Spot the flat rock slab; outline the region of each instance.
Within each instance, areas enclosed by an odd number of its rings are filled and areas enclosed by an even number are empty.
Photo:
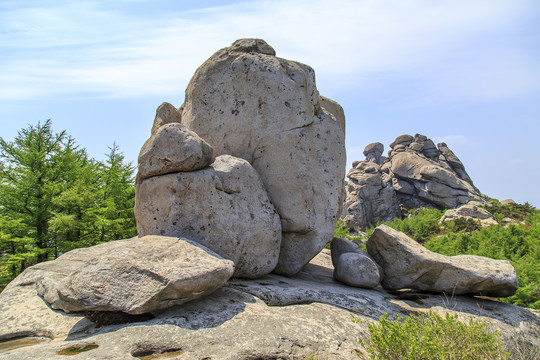
[[[324,250],[296,276],[288,277],[271,274],[256,280],[231,279],[227,285],[207,297],[162,311],[154,312],[155,318],[148,321],[98,327],[86,318],[53,310],[36,294],[35,285],[30,276],[25,276],[25,282],[18,278],[0,295],[0,339],[5,340],[20,336],[46,336],[56,341],[10,350],[0,350],[0,359],[18,360],[27,359],[66,359],[57,352],[70,347],[94,343],[97,347],[77,357],[92,359],[131,359],[135,356],[168,353],[171,357],[190,360],[285,359],[303,359],[312,356],[317,359],[358,359],[357,351],[367,357],[357,338],[369,335],[367,324],[377,319],[383,314],[407,316],[412,313],[433,311],[443,316],[447,313],[458,316],[461,321],[467,322],[471,319],[486,321],[490,329],[500,331],[507,346],[519,338],[524,349],[540,348],[540,317],[531,311],[508,304],[488,300],[456,296],[452,298],[430,294],[402,292],[389,293],[380,288],[369,290],[348,287],[333,280],[330,253]],[[356,324],[352,322],[351,312],[363,321]]]
[[[508,260],[496,260],[479,256],[470,255],[446,256],[432,252],[403,233],[384,225],[377,227],[367,242],[367,251],[384,270],[383,288],[391,290],[412,289],[456,295],[464,294],[500,297],[506,297],[515,294],[518,287],[517,273]]]
[[[53,309],[59,309],[69,313],[81,311],[120,311],[131,314],[141,314],[181,304],[207,295],[218,289],[232,276],[234,269],[232,261],[226,260],[210,250],[199,244],[186,239],[157,236],[146,237],[115,241],[87,248],[73,250],[53,261],[39,264],[28,269],[20,276],[19,282],[35,282],[37,293],[47,301]],[[16,286],[17,282],[7,287]]]

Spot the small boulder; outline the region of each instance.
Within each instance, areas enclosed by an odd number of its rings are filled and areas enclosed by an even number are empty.
[[[151,132],[151,135],[154,135],[160,127],[166,124],[173,123],[181,123],[181,113],[178,109],[168,102],[164,102],[156,109],[156,114]]]
[[[235,269],[232,261],[226,260],[205,247],[186,239],[156,236],[114,241],[87,248],[76,249],[64,254],[54,261],[38,264],[25,271],[35,273],[37,293],[55,309],[59,309],[65,312],[92,311],[120,311],[131,314],[142,314],[182,304],[207,295],[221,287],[232,275]]]
[[[384,270],[383,287],[389,290],[409,289],[457,295],[461,294],[500,297],[506,297],[515,294],[518,287],[517,273],[508,260],[497,260],[471,255],[446,256],[432,252],[404,234],[385,225],[381,225],[375,229],[372,235],[367,242],[367,251]]]
[[[406,134],[398,136],[390,145],[390,148],[393,149],[398,145],[409,146],[414,140],[414,138],[410,135]]]
[[[144,179],[154,176],[177,172],[193,171],[201,169],[208,166],[211,162],[212,158],[212,147],[202,139],[195,133],[179,123],[172,123],[161,126],[145,143],[140,152],[138,162],[138,173],[141,178]]]
[[[342,282],[350,286],[362,288],[376,288],[380,283],[381,278],[377,264],[369,256],[359,253],[344,253],[338,258],[333,275],[334,279]]]
[[[364,150],[363,153],[365,157],[366,155],[366,160],[371,161],[369,160],[374,160],[377,164],[381,164],[381,157],[383,153],[384,149],[384,145],[382,143],[376,142],[378,143],[372,143],[367,145]]]

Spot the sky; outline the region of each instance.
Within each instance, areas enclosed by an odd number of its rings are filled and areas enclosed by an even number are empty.
[[[318,92],[341,104],[345,111],[347,127],[346,144],[348,169],[354,160],[364,160],[363,149],[369,143],[381,141],[389,151],[389,144],[399,135],[421,133],[438,142],[444,141],[462,161],[475,184],[483,193],[501,200],[508,198],[540,207],[540,46],[540,2],[536,0],[312,0],[207,1],[123,0],[92,1],[37,0],[14,1],[0,0],[0,137],[12,141],[19,130],[50,118],[55,131],[65,130],[94,158],[101,160],[115,141],[128,160],[136,164],[139,150],[150,134],[156,108],[165,100],[178,107],[183,103],[185,89],[196,68],[215,52],[241,38],[262,38],[276,50],[277,56],[305,63],[315,68]]]

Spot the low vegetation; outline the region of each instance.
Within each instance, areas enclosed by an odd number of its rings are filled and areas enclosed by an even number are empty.
[[[499,333],[493,333],[489,331],[486,324],[472,319],[467,323],[460,322],[456,316],[448,314],[444,317],[432,312],[428,312],[417,315],[412,315],[405,319],[398,316],[391,320],[387,314],[383,315],[377,323],[367,323],[370,334],[369,339],[359,339],[361,343],[369,354],[371,359],[382,360],[433,360],[438,359],[451,360],[496,359],[508,359],[509,355],[503,347]],[[355,322],[362,321],[355,318]]]

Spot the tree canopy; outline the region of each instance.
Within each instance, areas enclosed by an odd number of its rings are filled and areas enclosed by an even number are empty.
[[[135,236],[136,232],[133,210],[134,198],[134,167],[126,162],[118,146],[114,143],[106,155],[106,160],[101,162],[89,157],[85,149],[80,148],[74,139],[64,131],[57,133],[52,130],[52,122],[48,120],[20,130],[13,141],[0,140],[0,289],[28,266],[57,257],[65,252],[78,247],[85,247],[108,241]]]

